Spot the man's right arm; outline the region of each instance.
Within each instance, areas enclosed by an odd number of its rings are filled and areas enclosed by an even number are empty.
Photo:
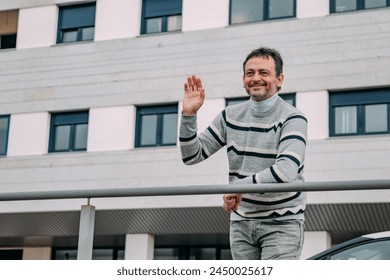
[[[196,114],[202,105],[205,97],[204,90],[200,79],[195,76],[190,76],[184,86],[185,96],[183,102],[183,108],[180,126],[179,138],[182,157],[183,162],[188,165],[194,164],[203,161],[213,154],[226,144],[225,141],[225,121],[220,113],[210,126],[203,132],[198,135],[197,130],[197,116]]]

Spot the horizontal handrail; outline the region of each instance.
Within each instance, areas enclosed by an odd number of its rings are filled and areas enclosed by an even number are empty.
[[[371,190],[386,189],[390,190],[390,179],[382,180],[361,180],[339,181],[315,182],[273,183],[256,184],[234,185],[202,185],[180,186],[144,187],[110,188],[100,189],[65,190],[18,192],[0,192],[0,201],[42,200],[55,199],[99,198],[120,197],[158,196],[193,195],[202,195],[232,193],[258,193],[281,192],[293,192],[302,191],[307,192],[330,191],[336,191]]]

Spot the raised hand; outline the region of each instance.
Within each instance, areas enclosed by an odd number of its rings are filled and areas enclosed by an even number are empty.
[[[201,79],[197,77],[194,75],[187,77],[187,81],[184,85],[184,90],[185,94],[183,102],[183,114],[188,115],[195,115],[200,108],[203,104],[205,97],[204,88],[203,90]]]

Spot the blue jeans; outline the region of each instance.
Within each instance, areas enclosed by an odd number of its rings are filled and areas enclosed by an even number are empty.
[[[231,221],[230,228],[230,244],[232,256],[234,260],[262,260],[273,259],[296,260],[300,258],[301,251],[302,251],[304,231],[304,220],[292,219],[287,220],[279,219],[267,219],[265,220],[253,220]]]

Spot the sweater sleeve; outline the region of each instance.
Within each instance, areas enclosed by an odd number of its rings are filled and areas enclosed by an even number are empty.
[[[222,111],[214,120],[207,129],[198,135],[197,128],[196,115],[192,116],[182,115],[181,120],[179,136],[180,147],[182,159],[186,165],[190,165],[198,163],[206,159],[216,152],[226,144],[226,138],[225,134],[226,128],[226,120]]]
[[[268,183],[285,183],[299,181],[300,174],[302,173],[304,166],[305,153],[307,137],[307,119],[302,115],[292,115],[283,124],[276,158],[274,163],[268,168],[250,176],[236,181],[235,184],[245,184]]]

